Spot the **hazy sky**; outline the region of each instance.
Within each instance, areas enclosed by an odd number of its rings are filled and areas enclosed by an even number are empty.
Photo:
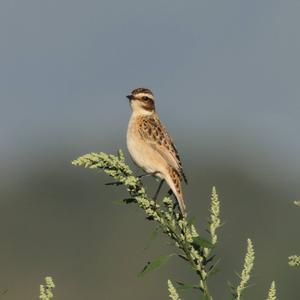
[[[15,152],[30,151],[35,147],[53,147],[53,141],[80,144],[83,137],[91,136],[100,140],[111,133],[116,136],[124,134],[129,112],[128,105],[124,96],[132,89],[138,86],[150,87],[157,95],[158,111],[178,140],[188,138],[181,133],[193,132],[195,143],[201,145],[203,140],[207,148],[222,145],[226,154],[226,144],[236,146],[237,153],[251,152],[255,146],[278,164],[282,163],[296,174],[299,167],[300,141],[298,137],[300,104],[300,35],[299,1],[161,1],[123,1],[29,0],[25,1],[3,0],[0,4],[0,91],[1,110],[0,127],[1,141],[0,145],[1,157],[8,161]],[[242,155],[242,160],[247,160],[247,156]]]

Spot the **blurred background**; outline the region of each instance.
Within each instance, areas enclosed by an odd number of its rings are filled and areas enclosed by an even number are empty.
[[[279,299],[300,299],[299,270],[288,267],[287,256],[300,252],[299,229],[300,211],[292,203],[300,198],[299,122],[300,104],[300,72],[299,1],[233,1],[203,1],[155,0],[149,1],[79,0],[2,0],[0,4],[0,177],[0,291],[8,290],[3,299],[37,299],[39,285],[47,274],[53,277],[57,285],[55,292],[57,299],[167,299],[167,279],[192,282],[196,280],[183,263],[175,258],[162,269],[141,278],[136,277],[147,261],[172,251],[164,237],[159,237],[147,248],[154,225],[144,220],[143,213],[133,206],[116,205],[117,201],[128,195],[123,189],[104,186],[109,179],[101,173],[74,167],[69,162],[80,155],[94,151],[116,152],[120,148],[126,150],[125,137],[130,110],[126,96],[133,88],[141,86],[151,88],[157,96],[157,110],[173,137],[180,152],[189,183],[185,188],[186,201],[191,215],[195,216],[203,236],[210,203],[209,197],[212,186],[216,185],[221,201],[223,226],[219,234],[220,242],[216,252],[221,259],[219,266],[221,270],[209,283],[216,299],[224,299],[229,295],[227,282],[238,284],[236,273],[241,271],[247,238],[252,238],[256,252],[256,265],[245,299],[265,299],[272,280],[277,282]],[[150,195],[155,188],[153,180],[145,179]],[[183,299],[197,299],[194,292],[183,293]]]

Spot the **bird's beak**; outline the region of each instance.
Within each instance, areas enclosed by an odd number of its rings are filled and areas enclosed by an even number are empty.
[[[126,97],[130,100],[132,100],[134,98],[133,95],[127,95]]]

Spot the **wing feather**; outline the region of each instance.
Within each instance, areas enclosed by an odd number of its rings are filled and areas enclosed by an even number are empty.
[[[144,141],[146,142],[165,159],[169,166],[176,170],[181,177],[187,182],[182,166],[178,152],[174,144],[172,139],[168,133],[166,129],[160,121],[157,115],[154,116],[144,117],[143,118],[141,123],[140,121],[139,132]]]

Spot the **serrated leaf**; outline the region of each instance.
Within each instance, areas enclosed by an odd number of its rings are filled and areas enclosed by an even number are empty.
[[[167,255],[161,256],[154,260],[155,261],[148,262],[146,266],[143,269],[138,275],[138,277],[141,277],[157,269],[166,263],[170,258],[171,257],[176,254],[171,254]]]
[[[179,285],[178,289],[182,290],[189,289],[200,289],[199,285],[195,285],[181,282],[176,281],[178,282],[175,282]]]
[[[195,237],[197,238],[194,238],[192,243],[194,247],[198,250],[201,248],[208,248],[210,249],[214,247],[214,245],[209,241],[205,239],[200,237]]]

